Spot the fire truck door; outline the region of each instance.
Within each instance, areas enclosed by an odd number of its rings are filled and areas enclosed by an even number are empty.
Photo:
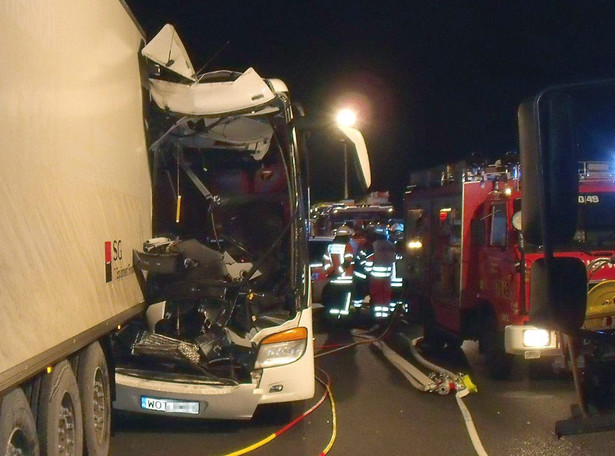
[[[486,244],[480,253],[479,267],[480,271],[479,282],[479,296],[490,303],[493,307],[500,327],[509,324],[511,311],[515,304],[515,257],[512,246],[513,240],[513,234],[509,226],[509,218],[507,212],[507,206],[505,200],[486,204],[487,234]]]
[[[453,205],[451,201],[441,201],[434,212],[438,220],[434,222],[433,251],[433,257],[432,266],[434,270],[433,278],[431,282],[432,292],[432,304],[435,318],[439,325],[455,333],[459,332],[461,328],[460,307],[460,281],[461,259],[461,212],[457,197]]]

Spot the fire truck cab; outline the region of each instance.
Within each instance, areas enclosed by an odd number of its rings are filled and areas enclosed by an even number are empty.
[[[413,310],[419,311],[424,327],[425,342],[436,347],[460,345],[464,339],[478,340],[492,377],[507,377],[512,366],[513,355],[523,355],[527,360],[560,353],[558,334],[533,326],[530,320],[530,268],[536,260],[543,257],[542,247],[524,243],[520,230],[522,191],[518,164],[484,166],[470,168],[461,163],[443,170],[441,179],[433,186],[433,179],[423,179],[422,185],[411,186],[405,195],[406,245],[408,291],[412,297]],[[599,258],[609,258],[615,254],[615,183],[609,163],[584,163],[580,168],[579,221],[574,242],[558,249],[555,255],[581,258],[587,266]],[[604,262],[610,266],[601,268],[592,274],[588,289],[598,285],[608,293],[600,293],[600,299],[613,302],[612,284],[615,274],[612,263]],[[594,307],[593,321],[601,310]],[[609,324],[603,314],[600,325]]]

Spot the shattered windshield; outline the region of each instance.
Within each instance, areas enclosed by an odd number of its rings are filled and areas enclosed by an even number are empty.
[[[282,283],[288,277],[289,225],[291,221],[291,192],[289,187],[287,133],[283,123],[271,115],[245,122],[239,117],[218,120],[207,126],[206,121],[191,121],[172,135],[161,155],[161,161],[158,171],[156,191],[156,231],[171,238],[194,239],[213,249],[225,252],[236,262],[254,264],[258,271],[254,278],[262,286],[270,286],[274,282]],[[232,130],[239,124],[244,127],[243,136],[238,132],[221,140],[221,135]],[[223,124],[223,129],[213,130]]]
[[[575,238],[577,242],[594,245],[597,247],[615,247],[615,232],[613,228],[615,225],[615,193],[595,192],[593,193],[582,193],[578,195],[579,209],[578,229]]]

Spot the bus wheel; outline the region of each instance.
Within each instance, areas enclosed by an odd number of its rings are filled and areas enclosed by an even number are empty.
[[[0,409],[0,453],[11,456],[15,455],[26,456],[39,456],[39,445],[36,430],[36,425],[27,399],[21,388],[15,388],[1,398]]]
[[[82,415],[78,385],[72,369],[68,361],[64,360],[57,364],[49,374],[43,375],[39,400],[38,424],[42,453],[47,456],[83,456],[83,438]]]
[[[78,358],[77,379],[83,412],[84,443],[86,448],[86,453],[90,456],[105,456],[109,453],[111,421],[111,401],[109,375],[106,359],[100,344],[96,342],[88,346],[80,353]]]

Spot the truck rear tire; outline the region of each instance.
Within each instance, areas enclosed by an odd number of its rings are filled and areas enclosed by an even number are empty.
[[[492,379],[497,380],[505,380],[509,378],[512,370],[514,357],[505,351],[504,334],[499,330],[494,315],[487,318],[486,324],[480,339],[481,348],[484,354],[489,374]]]
[[[99,343],[95,342],[87,347],[80,353],[78,358],[77,379],[81,401],[83,414],[84,443],[87,456],[105,456],[109,454],[111,419],[111,394],[108,368],[105,356]]]
[[[41,451],[42,456],[83,456],[83,436],[82,413],[78,384],[69,362],[65,360],[57,364],[50,374],[43,375],[38,405],[38,427],[40,439]]]
[[[7,455],[39,456],[40,452],[38,439],[36,431],[36,425],[27,399],[21,388],[17,388],[10,391],[1,398],[0,407],[0,454]]]

